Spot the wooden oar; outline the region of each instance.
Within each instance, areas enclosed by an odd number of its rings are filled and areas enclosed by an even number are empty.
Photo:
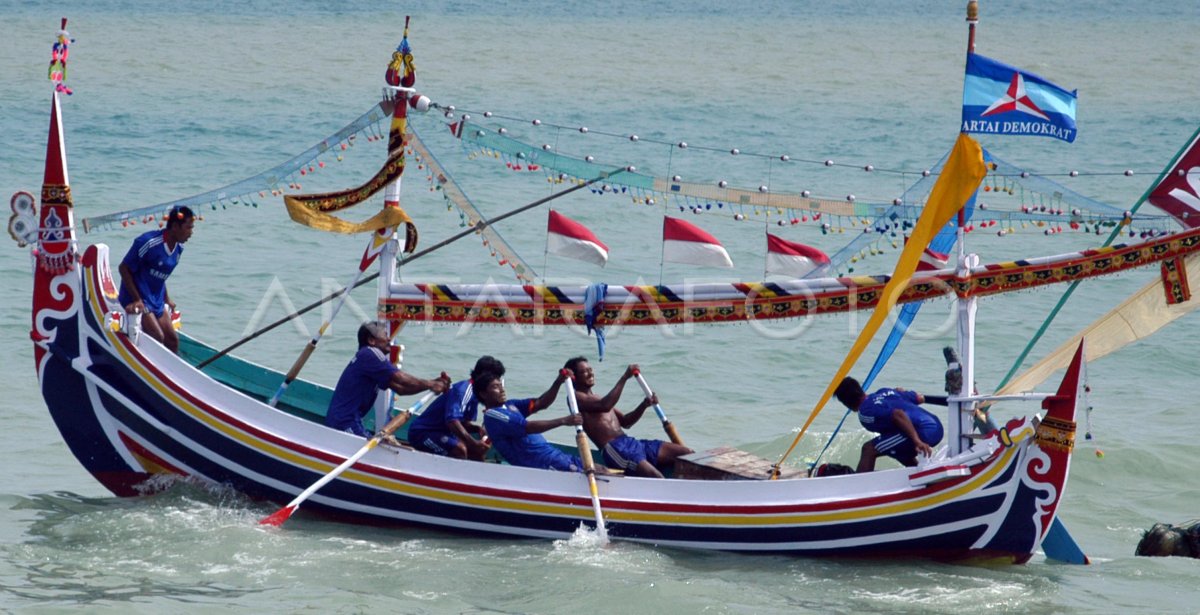
[[[365,272],[381,253],[383,242],[387,241],[395,227],[390,227],[373,233],[360,261],[359,269],[350,285],[346,286],[342,291],[327,321],[322,324],[318,331],[308,343],[286,375],[284,380],[269,400],[268,404],[274,408],[291,383],[298,377],[299,373],[316,348],[319,342],[336,317],[350,293]]]
[[[624,172],[624,169],[614,169],[582,182],[572,187],[552,194],[487,220],[481,219],[469,228],[454,235],[426,249],[418,251],[404,259],[400,264],[405,265],[464,237],[478,232],[500,221],[581,189],[618,173]],[[267,332],[276,328],[341,295],[345,289],[330,294],[244,337],[197,364],[197,369],[202,369],[235,349]],[[380,277],[378,271],[359,280],[348,288],[352,289],[370,282]]]
[[[406,423],[410,417],[432,399],[436,395],[432,390],[423,395],[412,407],[394,417],[356,453],[301,493],[285,506],[258,522],[263,525],[279,526],[292,516],[299,505],[328,483],[352,466],[368,452],[379,444],[385,437],[389,436]]]
[[[672,442],[679,445],[686,446],[678,434],[673,424],[667,417],[660,404],[656,403],[652,406],[661,421],[664,429]],[[650,399],[653,394],[649,386],[639,370],[634,372],[635,377],[639,385],[643,391],[646,399]]]
[[[576,426],[576,442],[588,482],[597,532],[603,542],[607,542],[608,538],[605,524],[598,495],[598,489],[595,477],[595,467],[587,439],[581,424]],[[572,415],[579,414],[573,381],[573,375],[569,370],[563,369],[562,374],[566,377],[567,401],[569,410]]]

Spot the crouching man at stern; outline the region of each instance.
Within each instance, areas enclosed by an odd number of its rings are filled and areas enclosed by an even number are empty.
[[[925,396],[917,392],[900,389],[882,388],[869,395],[865,394],[859,382],[853,378],[846,376],[835,391],[836,398],[848,408],[858,413],[860,422],[865,429],[881,434],[863,445],[857,472],[869,472],[874,470],[876,458],[880,455],[890,456],[905,466],[917,466],[917,453],[927,457],[932,455],[934,446],[940,443],[944,434],[942,425],[938,417],[918,406],[925,402],[947,406],[947,398],[943,396]]]
[[[660,468],[673,468],[676,458],[695,452],[686,446],[660,440],[635,439],[623,432],[638,422],[648,408],[658,402],[656,396],[644,398],[634,410],[626,414],[615,408],[625,384],[638,370],[638,365],[630,365],[610,392],[602,397],[594,393],[595,378],[593,369],[584,356],[569,359],[563,368],[573,372],[578,409],[584,418],[583,425],[588,436],[602,452],[605,464],[611,468],[620,467],[628,474],[644,477],[664,478]]]

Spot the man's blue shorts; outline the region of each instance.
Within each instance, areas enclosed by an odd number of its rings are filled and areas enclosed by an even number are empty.
[[[410,430],[408,434],[409,443],[417,450],[443,456],[449,456],[451,451],[459,445],[459,438],[447,432]]]
[[[660,447],[664,443],[660,440],[639,440],[627,435],[624,435],[607,443],[603,450],[603,459],[609,467],[621,468],[627,472],[632,472],[644,459],[657,467],[657,463]]]

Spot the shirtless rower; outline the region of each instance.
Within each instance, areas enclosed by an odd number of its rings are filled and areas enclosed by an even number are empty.
[[[685,446],[660,440],[636,439],[626,434],[623,429],[630,428],[640,420],[646,409],[657,403],[657,397],[653,395],[642,400],[632,412],[625,414],[615,408],[626,382],[638,372],[638,365],[630,365],[610,392],[602,397],[594,393],[595,373],[585,357],[576,357],[567,361],[564,367],[573,373],[578,407],[583,416],[585,432],[602,452],[605,466],[623,469],[626,473],[644,477],[663,478],[662,469],[672,468],[676,459],[695,451]]]

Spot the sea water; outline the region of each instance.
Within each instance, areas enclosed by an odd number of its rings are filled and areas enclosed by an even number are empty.
[[[946,152],[956,137],[966,37],[965,2],[721,2],[383,3],[354,2],[36,3],[0,2],[0,189],[39,192],[46,136],[49,47],[63,15],[73,38],[63,113],[77,219],[158,203],[213,189],[269,169],[326,137],[373,105],[408,14],[420,90],[436,102],[494,119],[524,139],[662,176],[795,191],[888,204]],[[117,500],[85,473],[60,440],[38,392],[28,335],[31,274],[29,251],[10,245],[0,260],[3,454],[0,514],[0,610],[364,612],[700,612],[727,613],[903,611],[1197,612],[1199,567],[1193,560],[1136,558],[1131,554],[1143,528],[1199,516],[1194,428],[1197,319],[1191,315],[1089,367],[1092,414],[1083,418],[1061,518],[1094,563],[1088,567],[1059,566],[1038,555],[1026,566],[989,568],[916,561],[848,562],[683,551],[623,543],[602,546],[585,532],[561,541],[487,539],[413,528],[377,529],[330,523],[300,514],[279,531],[255,523],[274,508],[212,485],[181,483],[156,496]],[[977,51],[1079,90],[1078,141],[980,136],[994,154],[1118,208],[1130,208],[1198,124],[1200,6],[1187,3],[983,2]],[[774,461],[786,450],[866,318],[864,314],[744,326],[613,329],[597,371],[600,389],[610,386],[628,363],[640,363],[686,441],[698,450],[731,443]],[[189,334],[221,347],[352,280],[363,238],[327,235],[290,223],[278,197],[208,207],[169,285]],[[777,227],[778,215],[737,222],[725,208],[699,214],[583,190],[552,205],[592,229],[612,250],[606,269],[545,255],[544,207],[497,225],[522,258],[553,283],[760,280],[766,230],[834,252],[862,227],[824,236],[813,223]],[[403,333],[406,369],[426,377],[443,370],[460,379],[478,355],[492,353],[507,363],[510,396],[539,395],[566,357],[597,354],[594,340],[581,331],[410,325]],[[493,217],[564,187],[460,148],[434,113],[412,121],[482,212]],[[979,385],[993,389],[1061,294],[1050,288],[983,300],[979,318]],[[932,302],[878,382],[935,393],[942,388],[941,347],[953,342],[949,301]],[[664,213],[688,218],[723,240],[736,264],[732,272],[661,263],[658,231]],[[402,268],[405,281],[514,281],[474,236]],[[1146,271],[1084,283],[1032,356],[1052,348],[1158,274]],[[971,243],[987,261],[1070,252],[1100,243],[1098,236],[1027,228],[1005,237],[975,232]],[[373,310],[374,290],[356,290],[302,376],[332,384],[353,350],[355,324]],[[409,165],[403,200],[428,246],[464,228],[418,167]],[[243,346],[239,355],[284,371],[330,312],[325,307]],[[313,190],[358,185],[383,159],[382,144],[363,137],[344,158],[298,180]],[[819,452],[843,413],[832,403],[787,462],[801,467]],[[850,419],[825,458],[853,465],[866,434]],[[116,260],[144,225],[92,232],[80,241],[108,243]],[[896,256],[891,249],[855,263],[856,273],[886,272]],[[658,436],[649,417],[631,433]],[[864,375],[878,341],[852,373]]]

